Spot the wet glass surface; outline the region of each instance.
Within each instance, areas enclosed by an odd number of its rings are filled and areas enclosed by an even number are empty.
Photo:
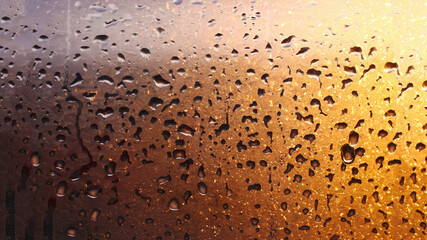
[[[426,210],[427,74],[426,5],[423,1],[399,2],[377,1],[229,1],[207,0],[139,1],[39,1],[18,0],[11,2],[3,1],[0,11],[0,198],[0,239],[346,239],[423,239],[426,234]]]

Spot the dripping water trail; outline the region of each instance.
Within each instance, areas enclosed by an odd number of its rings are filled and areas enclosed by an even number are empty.
[[[67,99],[74,101],[78,104],[77,111],[75,119],[76,136],[79,144],[83,152],[88,156],[89,162],[88,164],[84,165],[80,168],[80,173],[87,172],[92,168],[97,166],[97,163],[93,160],[93,156],[92,155],[86,146],[85,146],[81,135],[80,118],[82,111],[83,105],[82,101],[73,96],[67,86],[63,86],[67,91],[69,93],[69,97]],[[69,73],[67,71],[66,75],[66,79],[65,83],[68,83],[68,75]]]
[[[53,240],[53,218],[52,213],[51,211],[47,211],[43,222],[43,233],[44,239],[49,240]]]
[[[83,106],[83,102],[74,96],[68,87],[69,78],[70,72],[68,65],[70,59],[71,49],[71,43],[70,36],[71,38],[70,23],[70,14],[71,4],[70,0],[68,0],[67,23],[67,34],[66,38],[67,46],[67,54],[65,58],[65,74],[66,74],[64,82],[63,89],[68,92],[69,96],[68,98],[78,103],[77,111],[75,119],[76,135],[79,144],[83,152],[87,155],[89,159],[89,163],[81,167],[79,171],[80,173],[84,172],[88,172],[91,167],[96,167],[97,163],[93,159],[93,157],[87,147],[84,145],[82,137],[81,138],[80,118],[82,111]]]
[[[97,165],[95,161],[94,163],[93,157],[87,147],[84,145],[83,140],[81,136],[80,119],[80,117],[82,112],[83,102],[77,99],[78,106],[75,120],[75,124],[77,131],[77,136],[80,147],[81,145],[82,150],[88,157],[90,162],[87,164],[81,167],[80,170],[82,172],[88,172],[90,168],[94,167]]]
[[[48,209],[46,212],[46,214],[43,221],[43,235],[45,240],[52,240],[54,239],[53,234],[53,212],[56,206],[56,199],[54,198],[49,198],[48,203]]]
[[[27,223],[25,230],[25,240],[34,240],[34,223],[33,219],[30,219]]]
[[[8,190],[6,192],[6,201],[5,203],[7,211],[6,222],[6,239],[11,240],[15,239],[15,192],[10,189],[8,186]]]
[[[76,99],[78,104],[77,112],[75,120],[75,124],[77,131],[77,136],[79,144],[81,147],[84,153],[87,154],[88,157],[90,161],[90,163],[94,162],[93,159],[93,157],[87,147],[84,145],[83,140],[81,136],[80,119],[80,118],[82,111],[83,104],[81,100]],[[71,93],[70,95],[72,96]]]

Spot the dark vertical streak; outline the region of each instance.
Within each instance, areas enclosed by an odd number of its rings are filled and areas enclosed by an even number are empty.
[[[21,179],[18,187],[17,192],[21,192],[19,191],[22,190],[26,189],[26,182],[30,174],[30,168],[27,166],[23,166],[21,172]]]
[[[49,198],[48,203],[48,209],[45,216],[43,223],[43,236],[45,240],[53,240],[53,212],[56,206],[56,199],[54,198]]]
[[[34,223],[32,219],[30,219],[27,223],[25,230],[25,240],[34,240]]]
[[[7,211],[6,222],[6,239],[10,240],[15,239],[15,192],[8,188],[7,192],[6,193],[6,207]]]
[[[43,236],[45,240],[53,240],[53,218],[52,213],[53,211],[49,209],[46,213],[43,223]]]

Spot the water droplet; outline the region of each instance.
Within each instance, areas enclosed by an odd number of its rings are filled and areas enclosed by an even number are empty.
[[[296,36],[292,35],[286,38],[281,42],[282,46],[282,47],[287,48],[291,46],[292,41],[295,37]]]
[[[104,166],[105,173],[106,171],[107,176],[113,176],[115,174],[116,164],[116,163],[112,161],[108,163]]]
[[[425,149],[426,147],[426,145],[425,144],[420,142],[421,143],[417,143],[416,148],[416,150],[421,151]]]
[[[11,18],[7,16],[3,16],[1,19],[1,22],[4,23],[5,23],[11,20]]]
[[[355,146],[358,144],[359,136],[359,134],[357,132],[353,131],[352,131],[349,136],[349,140],[350,146],[354,147]]]
[[[385,72],[390,73],[394,71],[397,73],[398,73],[398,64],[396,63],[391,62],[387,62],[384,66],[384,71],[387,71]]]
[[[102,192],[102,188],[101,187],[97,185],[92,185],[94,186],[89,186],[86,190],[86,192],[87,196],[94,199],[98,197]]]
[[[67,183],[65,181],[61,181],[58,185],[56,189],[56,193],[58,197],[64,197],[66,193],[67,189]]]
[[[170,85],[170,82],[166,80],[159,74],[154,76],[153,75],[153,80],[156,86],[160,88],[162,88],[166,87]]]
[[[205,177],[204,167],[202,166],[200,166],[198,170],[198,174],[197,175],[199,179],[204,179]]]
[[[122,216],[118,216],[117,218],[117,222],[119,226],[123,226],[125,221],[125,218]]]
[[[142,48],[140,51],[141,54],[144,58],[149,59],[149,58],[151,54],[150,50],[146,48]]]
[[[186,204],[187,204],[189,200],[192,195],[192,192],[188,190],[186,191],[185,192],[183,198],[183,199],[185,203]]]
[[[56,168],[61,170],[64,169],[65,165],[65,161],[61,160],[56,160],[54,164],[54,165]]]
[[[186,158],[186,154],[185,150],[184,150],[176,149],[178,150],[174,150],[173,153],[173,158],[176,159],[184,159]]]
[[[305,57],[305,56],[309,50],[311,48],[307,47],[302,47],[296,54],[296,56],[300,56]]]
[[[97,81],[101,83],[106,83],[110,85],[114,84],[114,81],[110,76],[104,75],[99,77],[98,76]]]
[[[203,182],[199,182],[197,186],[198,190],[201,195],[206,195],[207,193],[207,187],[205,183]]]
[[[162,185],[171,181],[171,177],[170,175],[166,175],[168,176],[160,177],[157,179],[157,183],[160,185]]]
[[[178,132],[186,136],[194,136],[195,130],[192,128],[184,124],[183,124],[178,127]]]
[[[341,147],[341,156],[343,161],[347,164],[349,164],[353,162],[355,157],[355,152],[354,148],[347,144],[346,144]]]
[[[94,40],[99,41],[105,41],[109,38],[108,35],[97,35],[94,39]]]
[[[91,221],[97,221],[97,218],[98,220],[100,213],[101,215],[101,211],[99,209],[95,208],[96,209],[93,209],[91,214],[90,217]]]
[[[383,138],[387,136],[388,134],[388,132],[384,130],[380,130],[378,133],[378,137]]]
[[[40,156],[38,152],[34,152],[31,156],[30,159],[31,163],[34,167],[38,167],[40,164]]]
[[[172,198],[168,204],[169,209],[173,211],[175,211],[179,210],[179,203],[177,199],[175,198],[173,198],[173,200]]]
[[[74,237],[73,238],[77,236],[77,229],[73,227],[68,227],[66,231],[68,236],[70,237]]]

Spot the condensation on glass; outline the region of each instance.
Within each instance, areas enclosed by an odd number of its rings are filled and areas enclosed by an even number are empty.
[[[399,2],[379,1],[236,1],[194,0],[152,1],[3,1],[0,11],[0,195],[0,239],[201,239],[423,239],[426,234],[426,209],[427,51],[427,7],[424,1]]]

